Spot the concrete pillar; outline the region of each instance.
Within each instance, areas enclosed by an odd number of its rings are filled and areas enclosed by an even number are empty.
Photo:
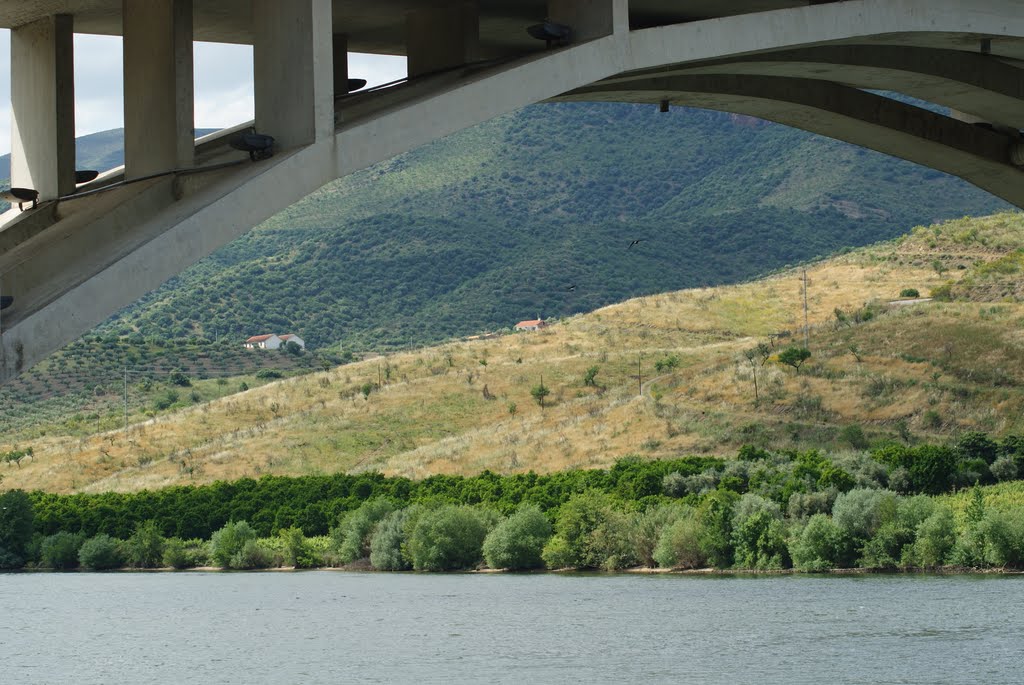
[[[255,100],[256,131],[275,137],[277,149],[285,149],[307,144],[334,134],[334,99],[332,11],[332,0],[253,0]]]
[[[628,0],[548,0],[548,18],[553,22],[570,26],[573,31],[572,38],[573,42],[585,41],[610,35],[614,33],[624,33],[629,31]]]
[[[409,11],[406,15],[407,70],[410,78],[459,66],[479,59],[479,8],[477,2],[442,2],[435,6]]]
[[[348,35],[335,33],[333,36],[333,73],[334,87],[333,92],[336,97],[348,93]]]
[[[192,20],[192,0],[123,0],[123,29],[125,156],[126,178],[130,179],[194,165],[194,98]]]
[[[55,15],[11,30],[11,81],[12,127],[11,186],[37,189],[42,200],[52,199],[73,191],[75,164],[74,131],[75,122],[74,95],[73,22],[71,15]]]

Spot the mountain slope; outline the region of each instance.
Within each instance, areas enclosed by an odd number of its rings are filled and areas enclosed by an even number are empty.
[[[749,118],[698,110],[676,109],[666,116],[647,106],[576,104],[536,105],[449,137],[325,187],[154,292],[106,325],[114,333],[204,334],[215,327],[242,339],[256,330],[297,330],[313,347],[337,344],[361,350],[405,347],[507,326],[524,317],[569,315],[633,296],[699,285],[734,282],[843,248],[890,238],[914,224],[1000,209],[1004,203],[951,177],[858,148]]]
[[[0,444],[0,452],[33,447],[33,458],[3,471],[5,487],[95,491],[126,490],[272,474],[291,475],[375,470],[417,477],[439,473],[520,472],[608,466],[624,455],[665,458],[689,454],[733,455],[742,443],[780,449],[858,450],[888,441],[940,443],[965,431],[980,430],[999,436],[1024,434],[1024,294],[1017,289],[1024,271],[1024,214],[1010,213],[916,229],[907,236],[807,266],[811,358],[797,371],[778,361],[783,348],[803,345],[802,273],[793,269],[750,283],[645,296],[562,320],[537,333],[509,334],[374,358],[270,384],[134,424],[130,429],[64,437],[56,424],[29,442]],[[909,288],[955,300],[889,304]],[[550,391],[542,408],[535,402],[533,389],[542,384]],[[760,343],[769,347],[766,355],[745,356]]]

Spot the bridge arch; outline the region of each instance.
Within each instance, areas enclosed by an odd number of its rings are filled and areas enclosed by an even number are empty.
[[[468,127],[539,101],[602,100],[684,104],[749,114],[860,144],[957,175],[1023,207],[1020,128],[1024,120],[1024,16],[1014,0],[848,0],[844,2],[778,1],[785,8],[654,25],[658,20],[634,10],[654,0],[549,0],[550,4],[587,29],[573,45],[426,73],[394,89],[336,98],[331,109],[323,92],[335,88],[331,60],[331,0],[295,0],[286,7],[305,9],[294,35],[282,30],[278,0],[253,0],[254,13],[261,8],[265,53],[276,59],[296,59],[309,67],[299,84],[286,84],[301,97],[262,121],[303,123],[294,131],[271,131],[291,146],[269,159],[245,164],[228,144],[233,130],[204,138],[191,151],[170,150],[196,164],[124,184],[125,170],[112,170],[70,196],[61,196],[23,213],[13,209],[0,219],[0,289],[15,300],[0,316],[0,383],[17,374],[216,249],[330,181]],[[950,107],[960,113],[949,117],[864,90],[892,90]],[[257,103],[257,126],[274,91]],[[15,15],[24,19],[38,3],[25,2]],[[67,36],[66,22],[55,22],[57,34]],[[77,0],[60,3],[73,14]],[[199,18],[208,7],[194,0]],[[411,25],[431,26],[428,16]],[[175,33],[169,49],[182,42]],[[473,14],[459,11],[460,23]]]

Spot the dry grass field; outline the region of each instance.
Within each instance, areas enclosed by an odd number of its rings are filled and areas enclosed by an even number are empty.
[[[797,372],[775,360],[781,348],[803,345],[803,272],[795,269],[742,285],[682,291],[635,299],[554,323],[545,330],[464,341],[359,362],[267,385],[114,431],[82,438],[46,437],[32,443],[34,457],[2,468],[3,486],[62,492],[128,490],[247,477],[374,470],[417,478],[436,473],[508,472],[606,466],[628,453],[655,458],[692,454],[731,454],[744,442],[780,448],[858,449],[877,439],[940,440],[967,428],[1001,433],[1024,431],[1024,313],[1021,282],[1024,217],[1015,213],[915,229],[906,237],[807,266],[810,359]],[[950,295],[954,300],[891,304],[905,288]],[[771,358],[748,360],[744,353],[762,342],[770,346]],[[542,409],[530,394],[540,382],[551,391]],[[597,367],[593,385],[584,383],[586,371]],[[0,435],[0,452],[29,446],[5,444]]]

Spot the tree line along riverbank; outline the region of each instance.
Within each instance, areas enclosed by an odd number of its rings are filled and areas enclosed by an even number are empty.
[[[0,495],[0,567],[70,569],[221,567],[238,568],[348,566],[386,570],[420,570],[573,568],[614,570],[636,567],[822,571],[827,569],[1024,568],[1024,481],[1024,439],[1012,436],[996,441],[981,433],[968,433],[949,445],[886,445],[867,452],[771,451],[744,446],[735,459],[696,457],[662,461],[620,460],[610,469],[502,476],[487,472],[473,477],[434,476],[420,481],[371,474],[259,479],[131,493],[59,495],[12,490]]]

